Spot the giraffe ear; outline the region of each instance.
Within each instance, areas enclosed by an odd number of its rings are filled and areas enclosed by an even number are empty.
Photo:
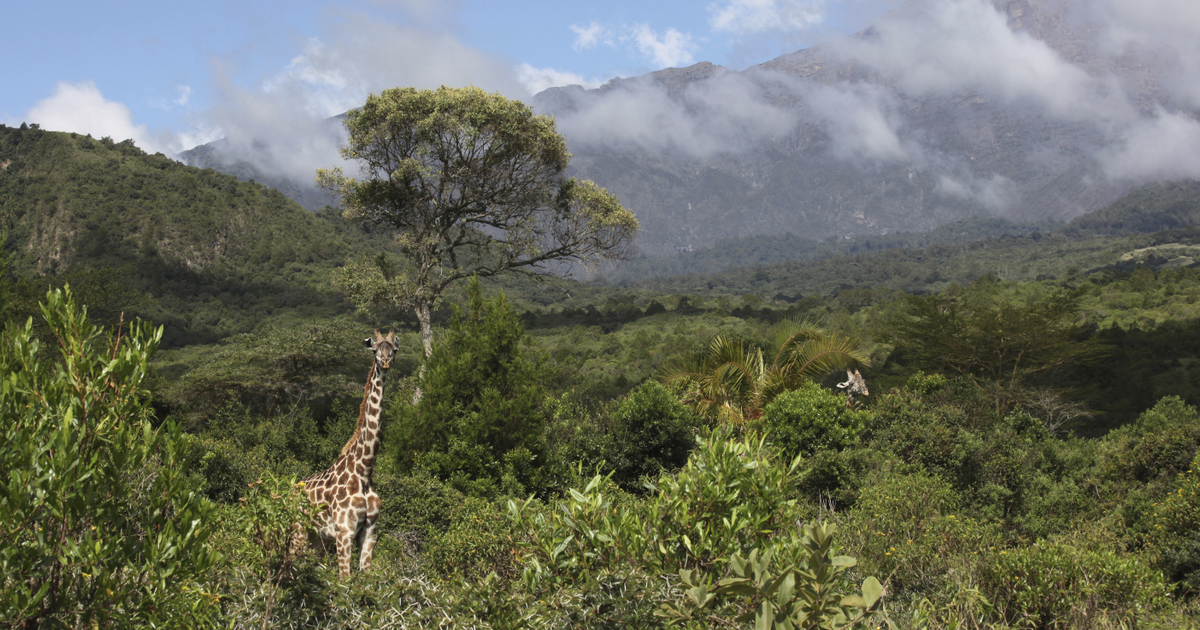
[[[375,345],[374,339],[370,337],[363,339],[363,345],[366,349],[373,350]]]

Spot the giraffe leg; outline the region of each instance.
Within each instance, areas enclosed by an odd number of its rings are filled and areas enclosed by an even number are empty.
[[[355,531],[342,528],[337,531],[336,538],[336,547],[338,560],[339,574],[343,577],[349,577],[350,571],[354,537]]]
[[[365,520],[363,535],[362,545],[360,553],[360,571],[364,571],[369,570],[377,537],[376,524],[379,515],[377,511],[367,516]]]

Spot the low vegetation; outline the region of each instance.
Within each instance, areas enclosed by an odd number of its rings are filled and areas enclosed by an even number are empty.
[[[392,253],[380,235],[313,214],[311,239],[327,231],[339,246],[307,262],[230,258],[178,285],[218,292],[165,298],[139,260],[75,258],[40,275],[28,244],[35,209],[65,199],[35,166],[46,158],[119,160],[94,174],[137,172],[153,160],[134,147],[30,129],[1,131],[0,150],[32,146],[0,176],[6,214],[8,240],[0,274],[0,473],[0,621],[10,627],[881,628],[1200,628],[1200,412],[1200,352],[1196,310],[1200,278],[1189,259],[1189,206],[1171,204],[1160,217],[1146,208],[1154,195],[1090,220],[996,240],[835,256],[800,267],[793,279],[821,289],[784,289],[783,265],[626,285],[510,279],[473,281],[432,311],[437,342],[427,368],[416,317],[397,312],[362,315],[329,288],[331,270],[360,253]],[[291,546],[294,527],[313,517],[295,481],[332,464],[354,428],[370,358],[359,349],[362,336],[377,326],[395,326],[400,347],[385,388],[383,443],[373,482],[384,503],[372,570],[339,580],[333,557]],[[294,306],[241,292],[272,275],[331,299]],[[847,367],[860,367],[871,388],[852,408],[834,387]],[[228,327],[186,328],[216,307],[229,311]],[[839,361],[799,370],[832,349]],[[224,181],[193,168],[197,181]]]

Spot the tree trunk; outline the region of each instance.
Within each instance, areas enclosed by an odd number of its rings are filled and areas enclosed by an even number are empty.
[[[423,301],[419,301],[415,306],[415,312],[419,321],[421,332],[421,337],[424,354],[424,360],[422,361],[418,370],[418,386],[414,389],[413,400],[413,404],[418,404],[422,396],[421,386],[420,383],[424,377],[426,363],[432,354],[432,341],[431,312],[430,303]]]

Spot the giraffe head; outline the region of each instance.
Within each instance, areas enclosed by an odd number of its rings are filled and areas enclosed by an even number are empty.
[[[396,345],[394,337],[394,331],[389,331],[386,337],[376,328],[374,338],[369,337],[363,340],[364,347],[374,352],[377,366],[383,370],[389,369],[396,350]]]

